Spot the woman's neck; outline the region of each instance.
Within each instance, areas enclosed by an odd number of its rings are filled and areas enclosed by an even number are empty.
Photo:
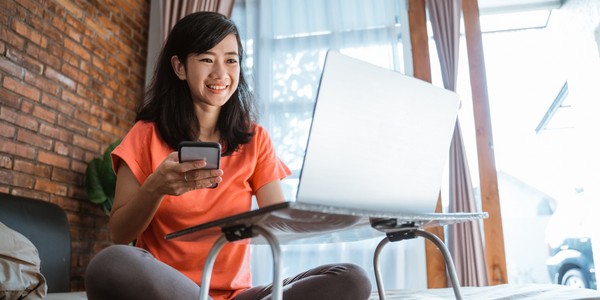
[[[205,142],[220,142],[220,133],[217,127],[217,123],[221,107],[208,106],[204,105],[196,105],[196,114],[199,121],[200,133],[199,140]]]

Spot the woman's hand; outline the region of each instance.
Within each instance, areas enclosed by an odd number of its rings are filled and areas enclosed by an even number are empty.
[[[202,160],[179,163],[178,156],[178,152],[172,152],[158,167],[153,174],[149,176],[144,185],[151,192],[160,195],[169,195],[178,196],[193,190],[207,188],[222,181],[223,170],[204,170],[199,168],[206,166],[206,162]]]

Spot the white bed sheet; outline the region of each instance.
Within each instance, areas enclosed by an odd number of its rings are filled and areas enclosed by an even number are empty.
[[[576,289],[560,285],[544,284],[536,284],[516,285],[507,284],[498,286],[482,287],[465,287],[461,288],[463,299],[482,300],[581,300],[600,299],[600,291],[585,289]],[[387,300],[442,300],[455,299],[454,293],[452,288],[446,288],[442,289],[414,290],[390,290],[386,291],[386,296]],[[369,300],[379,300],[378,292],[375,290]]]

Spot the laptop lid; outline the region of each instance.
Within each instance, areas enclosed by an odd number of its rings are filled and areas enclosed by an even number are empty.
[[[459,105],[459,97],[456,93],[436,87],[429,83],[346,56],[334,51],[328,51],[321,79],[297,194],[296,202],[349,208],[411,213],[433,213],[435,209]]]

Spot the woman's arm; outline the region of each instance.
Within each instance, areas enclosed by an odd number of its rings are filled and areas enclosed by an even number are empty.
[[[261,187],[256,191],[256,195],[257,203],[260,208],[271,205],[285,202],[285,200],[281,186],[280,179],[275,180],[270,182],[266,184]]]
[[[221,182],[222,170],[197,170],[207,164],[203,161],[199,161],[180,163],[178,161],[177,152],[172,152],[160,165],[141,185],[127,164],[123,160],[119,164],[114,202],[109,222],[111,240],[118,244],[128,244],[142,234],[150,223],[162,200],[167,195],[178,196],[195,189],[205,188],[215,183]]]

